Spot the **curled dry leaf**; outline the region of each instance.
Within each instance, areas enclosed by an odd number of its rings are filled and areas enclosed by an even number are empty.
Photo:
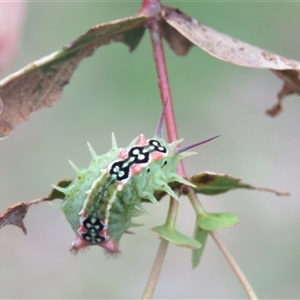
[[[276,116],[283,110],[282,103],[285,97],[286,96],[294,94],[300,94],[300,74],[299,70],[281,70],[283,71],[272,70],[276,75],[284,81],[283,87],[282,87],[281,91],[277,94],[278,102],[271,108],[267,110],[267,114],[271,116]]]
[[[242,182],[240,177],[239,178],[224,174],[219,174],[211,172],[203,172],[205,173],[198,174],[191,177],[190,182],[196,185],[196,192],[208,195],[215,195],[219,194],[224,193],[231,190],[240,188],[254,190],[270,192],[274,193],[278,196],[287,196],[290,194],[277,191],[276,190],[262,187],[258,187],[248,184]]]
[[[186,55],[189,51],[189,50],[193,45],[193,43],[185,37],[179,32],[167,23],[162,19],[160,24],[162,35],[166,40],[171,48],[177,55],[182,56]],[[168,7],[169,11],[170,10],[172,9]]]
[[[49,195],[45,197],[27,202],[20,202],[8,208],[4,213],[0,215],[0,229],[5,226],[8,225],[13,225],[17,226],[22,229],[25,235],[27,232],[23,222],[28,210],[28,209],[31,205],[40,203],[46,201],[51,201],[55,199],[63,199],[64,197],[63,193],[60,192],[55,189],[53,189]],[[61,180],[57,185],[61,187],[67,187],[71,182],[71,180]]]
[[[296,93],[300,94],[300,62],[286,58],[235,39],[200,23],[198,21],[176,9],[168,7],[163,7],[162,17],[165,22],[163,32],[167,32],[164,35],[175,53],[179,55],[185,55],[188,51],[192,44],[197,46],[211,55],[226,62],[241,66],[255,68],[264,68],[269,69],[285,81],[282,91],[278,95],[278,103],[275,108],[267,111],[268,114],[274,116],[281,110],[281,102],[285,96]],[[173,29],[167,28],[168,24]],[[178,35],[182,35],[181,39],[178,38]],[[174,40],[178,41],[175,44]]]
[[[0,83],[0,96],[3,102],[3,111],[0,117],[0,136],[6,136],[12,131],[17,124],[28,119],[32,112],[46,106],[50,106],[56,101],[60,99],[63,88],[68,83],[76,68],[82,59],[92,55],[96,49],[103,45],[106,45],[112,42],[122,42],[129,46],[131,51],[135,49],[142,37],[145,30],[143,24],[149,17],[139,14],[135,16],[107,23],[94,26],[88,31],[73,42],[67,45],[61,50],[53,53],[41,59],[30,64],[24,68],[2,80]]]
[[[46,200],[44,199],[46,198],[42,198],[40,199],[35,200],[28,202],[20,202],[8,208],[4,213],[0,215],[0,229],[5,226],[8,225],[13,225],[17,226],[22,229],[22,230],[26,235],[27,231],[24,225],[23,221],[27,213],[28,208],[33,204],[36,204]]]

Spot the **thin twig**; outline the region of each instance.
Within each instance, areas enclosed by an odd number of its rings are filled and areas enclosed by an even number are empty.
[[[166,125],[169,143],[178,139],[178,136],[171,94],[166,65],[163,47],[159,27],[159,23],[156,17],[153,17],[148,24],[153,50],[154,59],[155,61],[161,98],[163,105],[164,105],[168,98],[168,103],[165,114]],[[164,260],[169,242],[167,240],[161,239],[160,245],[152,269],[149,279],[146,286],[144,294],[142,299],[152,299],[158,279]],[[157,15],[161,8],[160,1],[158,0],[144,0],[142,8],[143,12],[152,14],[153,15]],[[170,201],[170,206],[169,210],[171,210],[173,218],[171,218],[175,223],[178,208],[178,204],[174,201]],[[178,174],[185,175],[183,165],[181,162],[178,169]],[[170,221],[170,218],[166,219]]]
[[[142,299],[143,300],[148,300],[152,299],[157,283],[159,276],[164,260],[167,250],[169,243],[166,239],[161,239],[159,248],[158,249],[156,257],[147,283]]]
[[[210,230],[210,234],[214,241],[217,245],[227,261],[239,280],[241,284],[248,296],[250,300],[256,300],[258,299],[255,293],[247,279],[242,271],[236,262],[233,258],[228,250],[219,237],[216,232]]]
[[[151,39],[158,78],[158,82],[163,106],[168,98],[168,104],[165,115],[166,125],[169,143],[179,139],[178,138],[175,116],[173,109],[173,105],[167,71],[164,53],[159,27],[158,17],[161,7],[159,0],[143,0],[142,10],[144,13],[148,13],[154,17],[148,23]],[[162,238],[152,270],[142,299],[152,299],[154,292],[162,266],[169,242],[163,239]],[[245,290],[251,300],[257,299],[256,295],[242,272],[224,245],[215,233],[211,231],[211,235],[214,240],[232,268]],[[199,216],[205,212],[194,191],[189,192],[193,195],[191,203]],[[182,161],[180,161],[178,168],[178,172],[180,175],[185,177],[186,175]],[[175,215],[177,214],[178,205],[172,205],[175,201],[170,201],[170,208]]]
[[[164,105],[168,98],[168,104],[166,108],[165,115],[166,125],[168,137],[169,142],[172,142],[178,139],[175,117],[173,107],[173,103],[170,88],[166,66],[164,51],[162,43],[161,38],[159,27],[159,23],[157,19],[152,19],[149,23],[149,27],[152,45],[153,49],[153,53],[155,61],[158,78],[158,82],[159,86],[162,103]]]

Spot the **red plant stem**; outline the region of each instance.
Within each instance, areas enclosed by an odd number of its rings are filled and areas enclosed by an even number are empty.
[[[159,0],[144,0],[141,11],[144,13],[151,13],[153,17],[148,24],[153,49],[153,53],[158,77],[158,81],[162,103],[163,106],[168,99],[168,104],[165,113],[165,118],[169,143],[178,140],[178,136],[173,106],[166,65],[163,47],[159,27],[159,21],[155,17],[161,9]],[[158,279],[161,270],[168,246],[169,242],[165,239],[161,239],[160,246],[147,284],[142,299],[152,299]],[[166,223],[170,226],[175,226],[175,224],[178,208],[177,200],[171,199],[169,209],[168,217]],[[178,172],[181,176],[185,176],[184,168],[181,160],[178,167]]]
[[[161,9],[160,0],[143,0],[143,4],[140,12],[151,15],[152,19],[148,23],[152,43],[153,51],[158,77],[158,82],[163,106],[168,98],[168,104],[166,108],[165,117],[169,143],[178,139],[178,135],[177,131],[172,99],[170,89],[163,47],[160,34],[158,17]],[[162,266],[167,249],[168,241],[162,239],[147,285],[142,299],[152,299],[157,282]],[[210,232],[212,237],[236,274],[250,299],[257,299],[256,295],[245,277],[229,253],[225,246],[214,232]],[[173,198],[170,202],[167,224],[174,226],[178,208],[178,204]],[[191,202],[198,215],[203,215],[205,212],[200,202],[192,189],[190,189],[190,194]],[[180,161],[178,168],[178,173],[182,176],[186,176],[186,175],[182,161]]]
[[[159,27],[159,21],[155,18],[148,22],[153,49],[153,53],[156,65],[157,72],[158,76],[158,81],[162,103],[164,106],[164,104],[168,98],[168,104],[166,108],[165,116],[168,138],[169,142],[174,142],[172,141],[178,140],[178,134],[173,106],[173,104],[168,77],[165,58],[164,53]],[[186,176],[186,174],[181,160],[178,169],[178,173],[182,176]]]
[[[139,12],[145,14],[150,15],[153,17],[158,16],[161,10],[161,7],[160,0],[143,0],[143,3],[141,8]]]
[[[176,126],[173,108],[171,93],[169,85],[168,75],[167,73],[163,47],[159,30],[159,25],[157,19],[152,19],[149,24],[150,33],[153,47],[153,51],[158,77],[158,81],[162,102],[163,105],[168,98],[168,106],[166,107],[166,111],[165,115],[169,141],[172,142],[178,139],[177,129]]]

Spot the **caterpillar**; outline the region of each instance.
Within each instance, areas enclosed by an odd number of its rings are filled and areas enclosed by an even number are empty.
[[[132,218],[145,213],[142,203],[142,199],[146,199],[157,205],[160,205],[153,193],[158,190],[163,191],[179,201],[177,194],[170,188],[169,183],[175,182],[194,187],[191,183],[177,174],[177,167],[180,160],[196,153],[187,151],[211,140],[215,137],[181,148],[176,147],[183,140],[167,143],[163,138],[163,124],[167,101],[159,118],[158,125],[153,138],[147,140],[143,134],[136,138],[125,148],[118,148],[114,134],[112,132],[112,148],[105,154],[99,157],[88,142],[88,146],[92,156],[92,161],[87,169],[80,170],[73,162],[69,161],[77,175],[70,185],[64,188],[53,185],[55,189],[63,193],[65,197],[62,203],[54,205],[62,210],[77,236],[72,244],[71,251],[76,254],[80,249],[94,245],[99,245],[109,254],[119,253],[119,242],[122,236],[130,227],[139,225],[132,222]]]

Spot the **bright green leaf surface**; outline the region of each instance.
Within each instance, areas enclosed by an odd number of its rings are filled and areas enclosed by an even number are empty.
[[[195,268],[199,265],[200,260],[205,247],[209,231],[203,229],[199,227],[197,223],[196,223],[194,235],[194,238],[201,244],[201,248],[192,250],[192,267]]]
[[[210,230],[214,230],[233,226],[239,223],[240,220],[238,216],[234,214],[230,213],[208,213],[198,218],[198,224],[201,228],[209,231]]]
[[[249,184],[243,183],[240,178],[239,178],[224,174],[219,174],[211,172],[207,172],[198,174],[191,177],[190,182],[196,185],[196,192],[203,194],[210,195],[215,195],[223,193],[235,189],[246,189],[264,191],[270,192],[274,193],[279,196],[283,196],[290,195],[287,193],[282,193],[272,189],[260,187],[253,186]]]
[[[63,192],[59,191],[54,188],[51,192],[49,196],[46,198],[49,200],[59,199],[63,199],[65,198],[65,194]],[[62,180],[57,183],[57,186],[64,188],[68,187],[71,184],[72,180]]]
[[[161,238],[168,240],[168,241],[173,243],[178,246],[193,249],[197,249],[201,247],[201,244],[196,240],[180,233],[176,230],[166,226],[167,225],[161,225],[163,226],[159,226],[152,228],[152,230],[158,233]]]

